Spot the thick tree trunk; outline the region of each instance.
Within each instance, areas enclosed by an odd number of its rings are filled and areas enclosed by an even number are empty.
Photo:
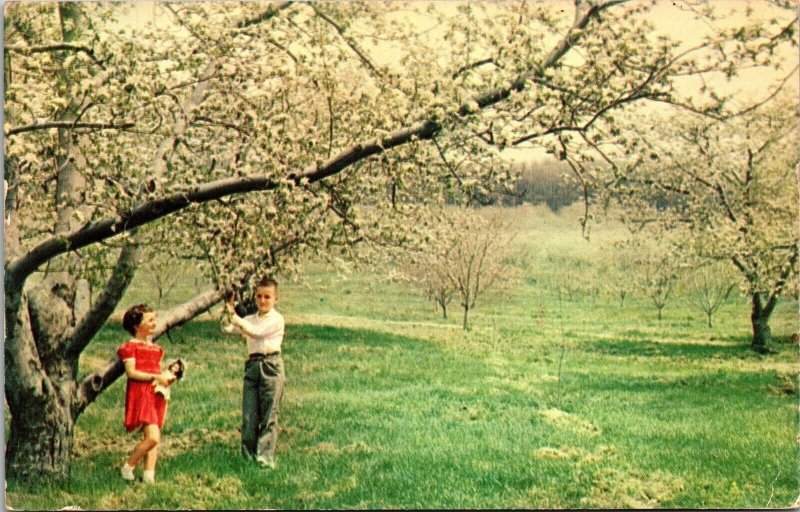
[[[753,333],[752,344],[755,350],[765,349],[767,344],[771,341],[771,330],[768,324],[768,318],[752,318]]]
[[[50,480],[68,477],[71,458],[74,422],[71,409],[71,401],[69,396],[62,396],[58,390],[54,393],[45,393],[38,396],[29,396],[21,406],[15,407],[11,415],[10,432],[6,449],[6,472],[9,477],[20,479],[35,479]]]
[[[469,306],[463,306],[463,312],[464,310],[463,319],[463,329],[464,331],[468,330],[468,320]]]
[[[776,302],[774,298],[768,300],[766,305],[763,304],[762,297],[760,293],[753,293],[752,300],[751,321],[753,333],[751,346],[753,350],[764,353],[768,351],[767,345],[771,342],[771,330],[768,323],[772,311]]]
[[[77,373],[77,357],[67,357],[61,350],[63,339],[70,326],[71,315],[66,312],[67,284],[55,276],[46,279],[28,299],[10,287],[13,293],[7,294],[13,303],[6,311],[7,319],[15,318],[13,326],[7,333],[5,352],[6,360],[6,397],[10,413],[10,429],[6,447],[6,470],[9,477],[19,479],[51,480],[66,477],[69,470],[74,427],[73,402]]]
[[[44,279],[28,295],[27,300],[19,298],[27,275],[12,276],[6,280],[6,294],[14,296],[12,308],[6,308],[6,321],[13,319],[16,327],[7,333],[5,354],[12,359],[6,362],[6,391],[11,419],[9,437],[6,447],[6,470],[9,477],[25,479],[49,479],[66,477],[69,471],[73,437],[74,419],[72,405],[78,369],[78,354],[67,354],[64,349],[77,320],[88,306],[85,294],[72,273],[76,255],[70,254],[52,262]],[[64,152],[57,164],[55,199],[56,204],[55,233],[57,237],[80,228],[75,212],[80,210],[85,218],[91,215],[91,207],[83,204],[86,181],[77,168],[85,166],[85,161],[69,129],[59,129],[57,146]],[[79,38],[85,25],[81,7],[75,3],[61,2],[57,7],[64,43]],[[71,101],[60,115],[62,120],[74,119],[78,106]],[[69,81],[65,73],[56,71],[65,84]],[[64,57],[56,54],[56,61]],[[10,267],[6,259],[6,272]]]

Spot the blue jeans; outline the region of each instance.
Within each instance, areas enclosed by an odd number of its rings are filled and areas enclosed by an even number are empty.
[[[279,354],[261,359],[250,359],[245,364],[245,372],[243,384],[243,394],[242,411],[243,417],[241,433],[242,437],[241,452],[248,459],[273,460],[278,434],[278,417],[285,384],[284,364],[282,358]]]

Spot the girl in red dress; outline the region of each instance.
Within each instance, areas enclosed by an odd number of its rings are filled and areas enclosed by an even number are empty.
[[[175,378],[161,373],[161,360],[165,351],[152,341],[151,337],[156,327],[156,313],[148,306],[141,304],[128,309],[123,318],[123,327],[134,336],[118,348],[117,355],[124,362],[127,379],[124,425],[129,433],[141,428],[144,437],[134,447],[122,468],[121,473],[124,480],[134,481],[133,469],[144,458],[143,482],[153,484],[161,429],[163,425],[166,409],[166,402],[163,396],[154,392],[154,384],[168,386]]]

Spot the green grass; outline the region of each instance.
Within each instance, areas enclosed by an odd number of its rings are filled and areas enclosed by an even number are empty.
[[[37,487],[9,481],[8,504],[15,508],[55,509],[74,504],[84,509],[443,508],[734,508],[788,507],[800,492],[797,395],[786,387],[786,375],[796,380],[797,346],[775,342],[776,354],[759,355],[748,348],[747,302],[737,298],[718,312],[713,329],[705,326],[704,316],[679,299],[667,306],[660,322],[648,301],[635,297],[622,309],[612,299],[578,293],[561,301],[546,283],[559,260],[546,257],[586,243],[578,253],[599,258],[593,247],[552,217],[528,223],[522,241],[558,231],[559,236],[541,239],[532,270],[541,273],[536,279],[523,279],[513,290],[480,304],[471,318],[472,330],[463,333],[457,309],[444,321],[413,287],[377,280],[371,272],[356,272],[344,280],[319,265],[309,265],[302,282],[282,281],[280,309],[288,320],[284,352],[288,381],[282,409],[277,470],[266,473],[238,456],[243,341],[220,335],[218,323],[207,316],[162,338],[168,358],[182,357],[189,363],[186,379],[175,386],[164,430],[156,485],[126,484],[118,476],[118,466],[137,439],[122,428],[124,378],[116,382],[78,419],[71,479]],[[127,336],[113,320],[81,356],[81,372],[101,368]],[[777,341],[797,331],[797,302],[785,301],[774,313],[772,325]],[[145,276],[140,276],[122,304],[153,300]],[[181,283],[171,301],[192,295],[195,283]],[[616,235],[610,228],[598,237]]]

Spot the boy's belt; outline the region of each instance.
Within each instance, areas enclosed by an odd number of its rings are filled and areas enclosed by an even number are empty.
[[[280,351],[274,351],[276,352],[264,353],[258,352],[249,354],[248,360],[256,360],[263,359],[280,355]]]

